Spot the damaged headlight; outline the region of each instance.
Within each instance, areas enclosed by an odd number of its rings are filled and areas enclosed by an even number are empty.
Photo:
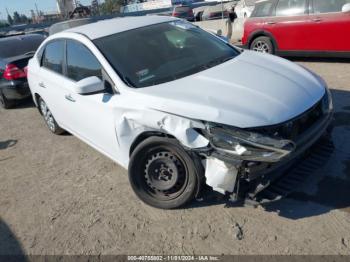
[[[230,127],[225,127],[208,124],[207,127],[207,132],[211,144],[213,148],[224,153],[229,154],[238,159],[243,160],[251,161],[274,162],[280,161],[283,158],[291,153],[295,149],[295,145],[293,141],[289,140],[272,138],[261,134],[247,131]]]

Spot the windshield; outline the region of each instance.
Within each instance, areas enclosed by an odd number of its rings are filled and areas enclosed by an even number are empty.
[[[235,57],[239,54],[239,51],[223,41],[203,30],[185,21],[176,21],[172,22],[158,24],[127,31],[95,40],[94,42],[126,84],[137,88],[160,84],[178,79],[190,75],[217,65]]]

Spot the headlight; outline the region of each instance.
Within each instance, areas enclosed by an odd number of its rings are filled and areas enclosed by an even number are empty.
[[[230,154],[237,159],[251,161],[274,162],[280,161],[283,158],[291,153],[295,148],[294,142],[288,140],[272,138],[256,133],[250,132],[245,130],[228,127],[222,127],[209,124],[207,132],[212,146],[219,151]]]

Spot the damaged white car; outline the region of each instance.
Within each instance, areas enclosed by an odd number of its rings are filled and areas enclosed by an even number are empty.
[[[182,206],[200,193],[201,186],[205,183],[218,192],[238,198],[243,184],[248,184],[251,191],[259,186],[259,180],[280,166],[287,165],[298,156],[302,155],[324,133],[332,118],[332,101],[325,82],[315,74],[295,64],[274,56],[247,51],[243,52],[211,34],[187,22],[176,18],[157,16],[112,19],[78,27],[53,35],[44,42],[29,63],[28,78],[33,97],[50,130],[56,134],[61,134],[65,129],[127,169],[132,187],[138,197],[148,204],[160,208],[174,208]]]

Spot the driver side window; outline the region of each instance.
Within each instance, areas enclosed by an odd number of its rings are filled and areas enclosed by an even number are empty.
[[[67,40],[67,77],[75,81],[79,81],[87,77],[96,76],[102,79],[102,67],[95,56],[83,45],[73,40]]]

